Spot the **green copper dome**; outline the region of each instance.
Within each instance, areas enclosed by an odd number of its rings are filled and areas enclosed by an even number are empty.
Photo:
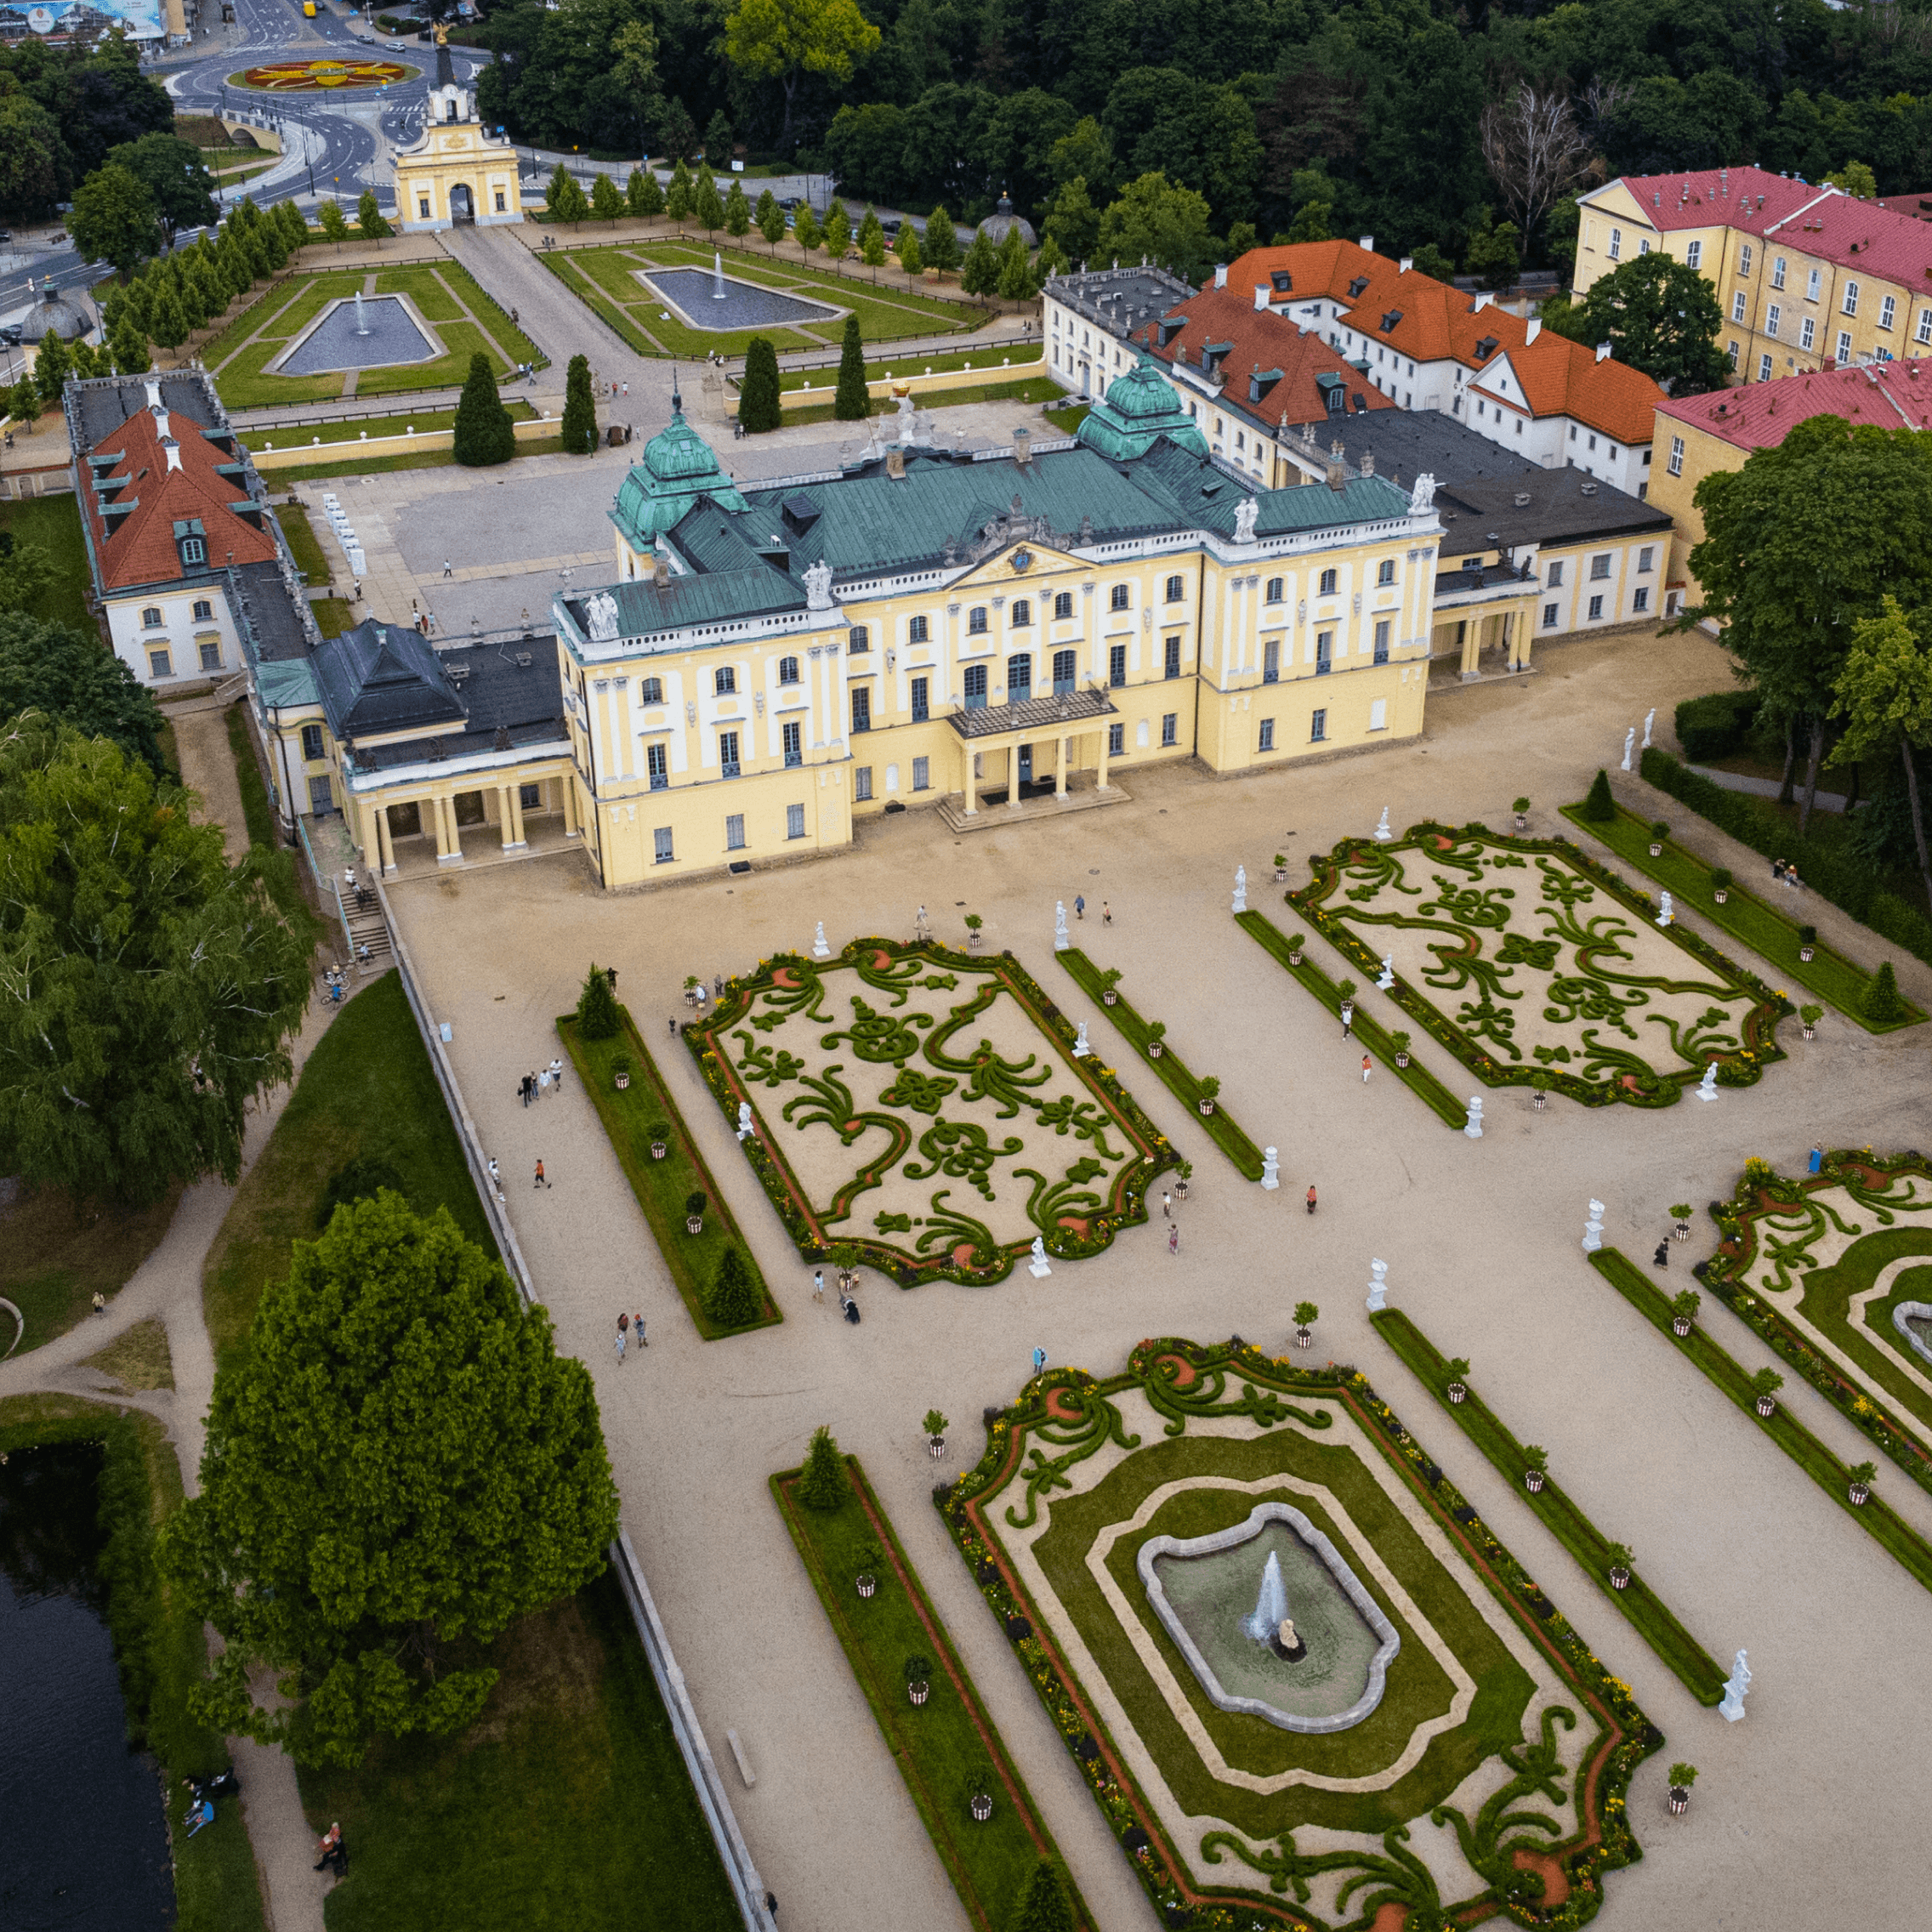
[[[617,495],[612,519],[635,549],[649,550],[658,535],[675,526],[702,497],[709,497],[724,509],[742,512],[748,507],[724,471],[713,449],[685,420],[676,396],[669,424],[646,444],[640,461],[629,469]]]
[[[1111,461],[1129,461],[1144,456],[1163,436],[1203,458],[1210,453],[1205,438],[1182,404],[1178,393],[1151,356],[1142,349],[1134,367],[1115,379],[1107,388],[1103,400],[1093,406],[1079,429],[1077,440]]]

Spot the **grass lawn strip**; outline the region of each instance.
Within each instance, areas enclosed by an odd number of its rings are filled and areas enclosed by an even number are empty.
[[[1675,901],[1719,926],[1869,1033],[1884,1033],[1923,1022],[1926,1014],[1913,1007],[1905,1020],[1878,1025],[1864,1017],[1863,1004],[1873,975],[1827,945],[1817,943],[1810,962],[1799,959],[1798,923],[1733,882],[1724,905],[1717,904],[1711,880],[1712,866],[1667,839],[1661,858],[1650,857],[1650,825],[1621,805],[1613,824],[1599,824],[1583,818],[1579,804],[1562,807],[1562,815],[1611,848],[1622,860],[1670,889]]]
[[[93,1294],[99,1291],[111,1301],[165,1236],[183,1189],[177,1184],[149,1208],[105,1208],[77,1201],[60,1189],[45,1188],[26,1192],[0,1214],[0,1296],[19,1306],[26,1326],[14,1353],[18,1356],[51,1341],[87,1319]],[[13,1340],[13,1322],[0,1312],[0,1348]]]
[[[10,533],[18,543],[37,544],[45,550],[53,571],[48,582],[26,610],[26,614],[42,621],[63,623],[83,637],[99,639],[101,630],[88,605],[90,577],[77,501],[71,492],[54,496],[0,502],[0,529]],[[20,446],[21,432],[16,432],[16,449]]]
[[[154,1535],[184,1497],[179,1463],[162,1423],[144,1414],[64,1395],[43,1394],[0,1400],[0,1455],[56,1443],[94,1442],[101,1447],[100,1522],[109,1538],[99,1569],[108,1587],[105,1613],[121,1672],[132,1743],[145,1747],[156,1759],[173,1856],[178,1932],[260,1932],[265,1923],[253,1852],[237,1800],[218,1803],[215,1823],[189,1838],[185,1833],[181,1779],[217,1772],[230,1762],[225,1741],[196,1722],[187,1711],[188,1691],[207,1673],[206,1631],[159,1577],[153,1561]]]
[[[560,1017],[557,1030],[594,1106],[672,1277],[702,1338],[710,1339],[780,1322],[784,1320],[754,1256],[627,1009],[620,1005],[624,1030],[609,1040],[583,1041],[574,1016]],[[713,1323],[702,1304],[726,1250],[735,1247],[746,1264],[765,1312],[759,1321],[736,1329]],[[707,1196],[702,1233],[693,1236],[686,1230],[685,1202],[696,1191]],[[670,1128],[664,1160],[652,1158],[649,1128],[661,1123]],[[618,1091],[612,1063],[622,1054],[631,1060],[629,1087]]]
[[[931,374],[990,368],[996,366],[992,350],[982,350],[975,354],[970,351],[928,352],[892,359],[868,358],[864,369],[867,383],[891,379],[895,373],[901,379]],[[783,394],[837,389],[838,370],[828,369],[781,372],[780,385]],[[1019,372],[1043,360],[1043,349],[1037,344],[1030,350],[1023,347],[1000,358],[997,366],[1010,366]]]
[[[855,1493],[837,1512],[817,1512],[801,1506],[793,1494],[798,1470],[772,1476],[771,1490],[815,1590],[971,1923],[982,1932],[1003,1932],[1038,1861],[1044,1856],[1059,1867],[1079,1927],[1094,1924],[969,1674],[855,1458],[846,1458]],[[911,1706],[901,1667],[913,1655],[935,1662],[929,1698],[923,1707]],[[975,1768],[983,1763],[993,1771],[994,1813],[982,1824],[970,1817]],[[858,1597],[853,1579],[875,1566],[884,1572],[871,1600]],[[883,1566],[870,1551],[874,1544],[886,1554]]]
[[[1849,1497],[1850,1475],[1847,1467],[1810,1433],[1781,1401],[1768,1419],[1757,1416],[1751,1378],[1732,1356],[1702,1328],[1694,1324],[1688,1337],[1679,1337],[1672,1332],[1670,1301],[1619,1251],[1608,1247],[1588,1257],[1593,1266],[1788,1455],[1917,1580],[1932,1590],[1932,1545],[1892,1511],[1875,1491],[1863,1505],[1853,1505]]]
[[[919,393],[917,401],[921,410],[930,411],[975,403],[1004,401],[1043,402],[1062,392],[1052,378],[1038,376],[1001,383]],[[831,401],[783,409],[781,427],[795,427],[835,419],[836,403]],[[867,416],[885,416],[892,406],[881,398],[869,401]],[[832,385],[823,385],[824,393],[830,398]]]
[[[1446,1412],[1577,1560],[1657,1655],[1700,1702],[1713,1707],[1721,1701],[1726,1673],[1697,1643],[1635,1571],[1621,1591],[1610,1585],[1610,1544],[1565,1492],[1547,1477],[1540,1492],[1531,1492],[1523,1482],[1527,1466],[1523,1448],[1471,1386],[1461,1403],[1451,1403],[1444,1394],[1451,1377],[1446,1361],[1403,1311],[1386,1308],[1370,1317],[1373,1326],[1441,1404]]]
[[[494,1256],[497,1248],[397,972],[392,969],[349,999],[315,1046],[266,1147],[242,1182],[203,1266],[203,1312],[219,1367],[242,1349],[267,1280],[287,1270],[293,1241],[316,1238],[318,1214],[330,1176],[357,1154],[387,1162],[401,1176],[412,1206],[424,1214],[446,1206],[465,1236]]]
[[[1173,1094],[1201,1118],[1203,1128],[1245,1179],[1260,1180],[1264,1165],[1261,1151],[1216,1099],[1209,1113],[1201,1117],[1202,1095],[1200,1077],[1190,1071],[1165,1039],[1159,1057],[1150,1056],[1151,1027],[1123,995],[1116,994],[1116,1003],[1107,1006],[1101,972],[1080,948],[1056,952],[1056,957],[1079,985],[1102,1009],[1109,1020]]]
[[[451,450],[373,457],[355,453],[356,446],[342,446],[344,453],[336,457],[300,465],[277,469],[266,473],[276,486],[309,480],[370,476],[379,474],[454,465],[455,458]],[[517,458],[564,453],[561,436],[516,443]]]
[[[1385,1029],[1355,1006],[1350,1030],[1401,1082],[1409,1086],[1447,1125],[1460,1129],[1466,1125],[1467,1114],[1463,1103],[1410,1054],[1407,1066],[1396,1065],[1395,1044]],[[1287,936],[1260,912],[1252,910],[1235,916],[1236,922],[1331,1012],[1338,1016],[1342,998],[1336,985],[1303,952],[1299,964],[1293,963]]]
[[[328,584],[332,575],[326,557],[310,521],[306,509],[301,503],[291,503],[275,507],[273,513],[306,583],[321,586]]]
[[[291,437],[298,444],[307,444],[310,437],[320,437],[322,449],[343,443],[355,443],[366,435],[371,440],[402,435],[412,429],[420,435],[453,429],[455,411],[452,408],[398,413],[379,418],[367,417],[325,423],[290,424],[242,433],[241,441],[253,452],[271,446],[282,451],[292,447]],[[530,420],[537,413],[529,403],[520,399],[505,399],[503,406],[514,420]],[[285,473],[270,473],[276,478]]]
[[[1509,838],[1475,823],[1454,828],[1425,821],[1389,843],[1354,838],[1312,859],[1313,881],[1286,901],[1361,972],[1378,975],[1384,952],[1395,960],[1390,997],[1489,1086],[1532,1085],[1566,1093],[1588,1105],[1668,1105],[1713,1065],[1719,1085],[1750,1086],[1782,1052],[1776,1041],[1776,1021],[1795,1010],[1785,997],[1685,927],[1658,928],[1651,902],[1568,840]],[[1463,996],[1452,1014],[1434,995]]]
[[[1137,1386],[1156,1412],[1168,1416],[1167,1437],[1184,1434],[1191,1417],[1210,1422],[1213,1441],[1227,1440],[1230,1418],[1243,1416],[1260,1429],[1303,1414],[1292,1399],[1340,1403],[1581,1705],[1585,1758],[1575,1775],[1575,1804],[1585,1828],[1562,1844],[1504,1837],[1494,1826],[1495,1802],[1462,1845],[1466,1861],[1523,1907],[1520,1922],[1573,1927],[1595,1915],[1603,1871],[1641,1855],[1629,1832],[1623,1797],[1637,1763],[1664,1742],[1622,1684],[1604,1668],[1360,1375],[1349,1369],[1299,1370],[1238,1342],[1207,1347],[1171,1338],[1139,1344],[1125,1374],[1099,1383],[1079,1369],[1053,1370],[1029,1384],[1019,1404],[988,1413],[989,1442],[980,1463],[935,1498],[991,1606],[1008,1623],[1024,1663],[1156,1906],[1172,1914],[1206,1907],[1224,1924],[1321,1924],[1264,1892],[1205,1886],[1190,1874],[1015,1571],[1002,1527],[1033,1520],[1034,1497],[1070,1489],[1066,1468],[1111,1441],[1131,1452],[1141,1438],[1125,1435],[1108,1396]],[[1433,1877],[1398,1848],[1404,1833],[1393,1827],[1383,1835],[1387,1858],[1364,1851],[1303,1856],[1284,1831],[1276,1854],[1244,1850],[1225,1833],[1212,1833],[1205,1849],[1215,1861],[1229,1851],[1305,1901],[1307,1876],[1345,1868],[1369,1887],[1350,1932],[1369,1925],[1385,1906],[1439,1912]],[[1026,1515],[1012,1514],[1017,1478],[1026,1491]],[[1546,1908],[1533,1918],[1524,1915],[1539,1894]]]
[[[827,961],[781,953],[728,982],[714,1011],[685,1030],[686,1042],[729,1123],[751,1122],[744,1152],[806,1260],[821,1260],[844,1248],[906,1287],[933,1278],[978,1282],[1003,1279],[1039,1238],[1049,1255],[1073,1259],[1101,1252],[1121,1226],[1145,1219],[1145,1188],[1175,1156],[1106,1068],[1071,1054],[1075,1028],[1008,952],[988,959],[936,946],[867,937]]]

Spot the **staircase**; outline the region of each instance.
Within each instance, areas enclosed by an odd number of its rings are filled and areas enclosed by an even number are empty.
[[[353,896],[338,894],[357,969],[365,974],[381,973],[395,963],[389,927],[378,904],[372,899],[366,909],[358,907]],[[362,950],[366,945],[368,950],[366,959]]]

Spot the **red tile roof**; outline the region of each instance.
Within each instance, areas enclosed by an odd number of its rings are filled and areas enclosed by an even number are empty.
[[[116,501],[137,505],[125,515],[104,517],[96,489],[88,487],[83,509],[89,520],[103,577],[102,592],[195,577],[224,566],[272,560],[277,553],[272,535],[245,521],[230,506],[247,498],[242,478],[218,474],[218,467],[235,460],[206,437],[201,427],[179,411],[168,417],[168,432],[180,461],[179,469],[170,468],[158,418],[153,410],[141,409],[94,446],[93,457],[115,457],[112,467],[89,463],[99,485],[126,480]],[[183,567],[173,531],[176,521],[200,520],[206,544],[206,565]]]
[[[1546,329],[1532,341],[1504,349],[1535,416],[1569,416],[1627,445],[1645,445],[1652,439],[1655,411],[1668,398],[1654,379],[1610,357],[1600,361],[1592,349]]]
[[[1751,166],[1618,179],[1639,205],[1645,219],[1662,232],[1726,225],[1758,235],[1832,190]],[[1594,194],[1579,197],[1586,206],[1594,203]]]
[[[1795,375],[1713,394],[1666,401],[1657,407],[1657,416],[1681,421],[1747,452],[1777,446],[1795,424],[1823,413],[1837,416],[1853,424],[1871,424],[1888,429],[1932,428],[1932,360],[1886,362]]]

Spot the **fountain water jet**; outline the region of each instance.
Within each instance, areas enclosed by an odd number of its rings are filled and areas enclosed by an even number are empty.
[[[1268,1555],[1254,1611],[1243,1622],[1242,1628],[1247,1635],[1257,1641],[1268,1642],[1274,1639],[1288,1614],[1287,1601],[1277,1555],[1272,1550]]]
[[[714,285],[713,292],[713,300],[721,300],[728,298],[728,293],[722,271],[721,253],[714,250]]]
[[[353,298],[355,318],[354,332],[359,337],[367,337],[370,332],[366,317],[362,292],[358,289],[354,292]]]

